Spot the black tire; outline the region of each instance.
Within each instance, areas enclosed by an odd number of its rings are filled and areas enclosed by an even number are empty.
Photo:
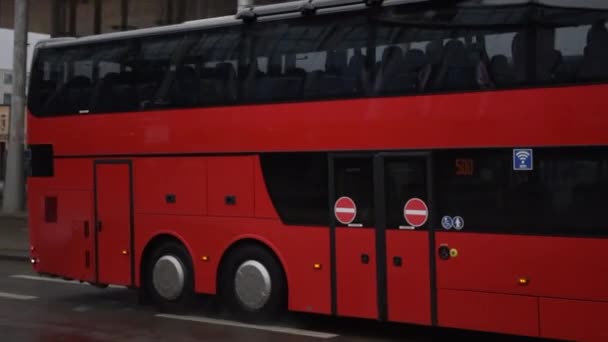
[[[275,320],[286,310],[287,296],[287,286],[285,274],[280,263],[274,255],[267,249],[257,245],[252,244],[239,247],[228,255],[222,264],[219,277],[219,291],[222,301],[230,311],[240,319],[248,321]],[[264,306],[258,309],[252,309],[244,305],[237,295],[235,284],[235,277],[238,267],[245,262],[251,260],[256,261],[262,264],[269,273],[271,282],[271,288],[270,295]]]
[[[194,298],[194,275],[191,257],[186,249],[182,244],[175,241],[169,241],[163,243],[153,250],[146,261],[144,270],[143,285],[146,297],[159,308],[164,309],[182,306],[186,304],[191,303]],[[154,267],[158,260],[166,256],[174,257],[183,268],[184,278],[184,284],[180,294],[177,298],[167,299],[161,295],[154,285],[153,275]]]

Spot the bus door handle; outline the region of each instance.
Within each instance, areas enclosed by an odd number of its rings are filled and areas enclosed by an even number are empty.
[[[362,254],[361,257],[361,262],[364,264],[368,264],[370,260],[370,258],[368,254]]]

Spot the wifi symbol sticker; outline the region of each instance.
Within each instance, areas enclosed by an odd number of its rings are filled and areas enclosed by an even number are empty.
[[[533,149],[513,149],[513,169],[516,171],[528,171],[533,170]]]

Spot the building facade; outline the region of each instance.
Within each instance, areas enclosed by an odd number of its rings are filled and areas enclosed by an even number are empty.
[[[8,141],[9,128],[9,124],[10,106],[8,105],[0,105],[0,183],[4,179],[5,169],[5,165],[6,153],[5,153]]]
[[[185,21],[232,14],[236,13],[237,0],[29,0],[29,32],[49,33],[53,36],[81,36],[173,24]],[[0,28],[14,28],[14,0],[0,0]],[[272,3],[285,2],[285,0],[259,0],[255,3],[260,5]]]
[[[4,180],[6,151],[9,135],[10,109],[13,85],[13,75],[10,70],[0,69],[0,180]]]
[[[13,74],[11,70],[0,69],[0,105],[10,106],[12,97],[13,89]]]

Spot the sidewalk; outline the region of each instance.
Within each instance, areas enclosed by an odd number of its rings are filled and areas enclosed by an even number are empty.
[[[29,241],[27,221],[27,215],[23,213],[24,214],[14,214],[8,215],[4,214],[0,214],[0,259],[5,259],[23,261],[29,261]]]

